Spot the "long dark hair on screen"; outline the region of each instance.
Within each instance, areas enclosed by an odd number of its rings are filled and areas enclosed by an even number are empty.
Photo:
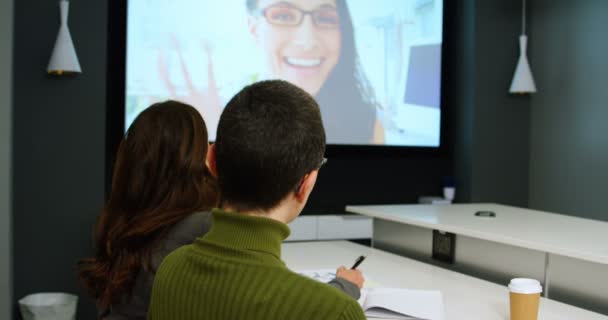
[[[339,60],[322,87],[316,97],[321,109],[325,129],[330,143],[335,140],[349,144],[366,144],[372,141],[376,116],[377,105],[374,93],[361,67],[355,44],[354,30],[348,7],[345,0],[337,0],[336,4],[340,19],[341,47]]]
[[[217,202],[217,185],[206,164],[208,145],[208,136],[205,124],[200,114],[192,106],[175,101],[167,101],[152,105],[137,116],[120,143],[114,169],[110,195],[99,217],[94,230],[96,252],[94,257],[81,260],[78,264],[79,278],[91,296],[95,298],[100,308],[108,308],[111,304],[119,302],[126,295],[130,297],[138,272],[151,269],[151,257],[155,248],[171,227],[192,213],[212,208]]]
[[[370,85],[361,67],[355,44],[354,28],[346,0],[335,0],[340,20],[341,47],[338,62],[315,97],[320,107],[329,144],[338,140],[340,144],[366,144],[372,141],[374,132],[374,126],[376,122],[376,111],[378,106],[373,89]],[[251,12],[257,10],[257,0],[246,0],[247,9]]]

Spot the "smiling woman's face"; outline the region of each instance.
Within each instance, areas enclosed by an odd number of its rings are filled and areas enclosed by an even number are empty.
[[[341,37],[339,27],[339,20],[335,0],[258,0],[258,8],[265,11],[261,16],[251,17],[250,22],[250,30],[259,46],[264,50],[267,67],[271,77],[286,80],[300,87],[312,95],[316,95],[337,63],[340,53]],[[298,17],[303,12],[314,12],[310,14],[304,13],[300,23],[296,25]]]

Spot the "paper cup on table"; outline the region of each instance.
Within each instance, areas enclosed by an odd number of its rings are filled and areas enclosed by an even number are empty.
[[[520,278],[512,279],[508,287],[510,292],[510,320],[537,320],[541,292],[543,291],[539,281],[532,279]]]

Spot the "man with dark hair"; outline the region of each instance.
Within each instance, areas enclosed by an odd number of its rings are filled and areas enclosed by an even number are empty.
[[[279,205],[286,195],[291,194],[309,173],[316,175],[316,171],[320,166],[325,150],[325,134],[318,106],[314,99],[304,91],[284,81],[267,81],[254,84],[244,89],[229,102],[220,119],[215,146],[215,153],[217,176],[222,195],[222,200],[227,204],[233,206],[232,211],[242,212],[255,211],[268,211]],[[301,211],[294,208],[290,210],[291,220]],[[309,183],[315,183],[312,178]],[[297,203],[303,205],[305,201]]]
[[[296,218],[304,207],[317,179],[318,170],[325,161],[325,134],[318,105],[309,94],[288,82],[275,80],[259,82],[244,88],[228,103],[220,118],[215,145],[209,149],[209,166],[217,177],[221,196],[221,209],[213,209],[213,223],[210,231],[191,245],[180,248],[165,259],[156,274],[148,319],[158,320],[171,319],[237,319],[260,320],[285,319],[360,320],[365,319],[362,309],[354,299],[336,288],[304,277],[290,271],[281,260],[281,243],[289,234],[288,223]],[[346,278],[361,287],[363,280],[360,272],[342,267],[337,272],[338,277]]]

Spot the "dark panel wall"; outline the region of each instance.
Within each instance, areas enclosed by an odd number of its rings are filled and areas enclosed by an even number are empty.
[[[521,32],[521,2],[506,0],[477,0],[476,5],[476,24],[475,73],[476,77],[475,90],[475,109],[473,113],[473,129],[474,141],[471,155],[472,177],[472,202],[493,202],[526,207],[528,203],[528,170],[529,148],[528,143],[530,108],[529,97],[509,95],[508,91],[519,55],[519,36]]]
[[[11,275],[11,264],[12,258],[11,245],[12,241],[11,236],[12,231],[11,224],[11,209],[12,200],[11,183],[12,177],[11,173],[12,131],[12,68],[13,34],[13,0],[0,1],[0,319],[11,319],[11,292],[12,288]]]
[[[78,292],[74,269],[77,259],[91,254],[91,232],[94,221],[103,201],[105,132],[107,7],[107,1],[70,2],[69,24],[83,73],[74,77],[62,78],[51,78],[45,75],[46,69],[59,26],[59,9],[57,1],[15,0],[14,57],[14,134],[13,141],[14,191],[14,300],[32,292],[55,291]],[[95,315],[90,300],[81,299],[78,319],[93,319]]]
[[[449,56],[451,71],[448,75],[450,80],[446,90],[451,93],[451,103],[454,109],[453,126],[451,134],[454,138],[454,172],[456,183],[456,200],[460,202],[468,202],[472,197],[473,188],[472,171],[474,132],[474,112],[476,108],[475,97],[475,53],[476,19],[475,0],[462,0],[455,5],[454,12],[455,21],[450,26],[454,30],[453,35],[454,49]]]
[[[416,203],[420,195],[440,195],[442,178],[451,174],[450,161],[445,158],[431,156],[427,157],[397,153],[380,155],[374,154],[370,155],[351,153],[345,154],[341,153],[335,154],[329,149],[326,153],[329,160],[320,172],[318,181],[305,209],[304,214],[342,214],[346,204]]]
[[[517,1],[503,0],[465,0],[457,2],[463,16],[460,33],[461,45],[454,52],[457,56],[457,81],[451,82],[457,93],[456,97],[457,109],[455,137],[456,141],[455,162],[456,174],[459,185],[457,189],[457,199],[461,202],[493,202],[526,207],[528,202],[529,114],[530,97],[509,95],[508,91],[519,53],[518,38],[521,31],[521,3]]]
[[[606,33],[608,29],[608,1],[600,0],[570,1],[566,0],[534,0],[530,11],[533,16],[531,33],[533,37],[530,54],[531,66],[539,87],[539,92],[533,96],[531,105],[530,204],[532,208],[608,221],[607,187],[608,173],[608,88],[606,84],[608,77],[608,44]]]

